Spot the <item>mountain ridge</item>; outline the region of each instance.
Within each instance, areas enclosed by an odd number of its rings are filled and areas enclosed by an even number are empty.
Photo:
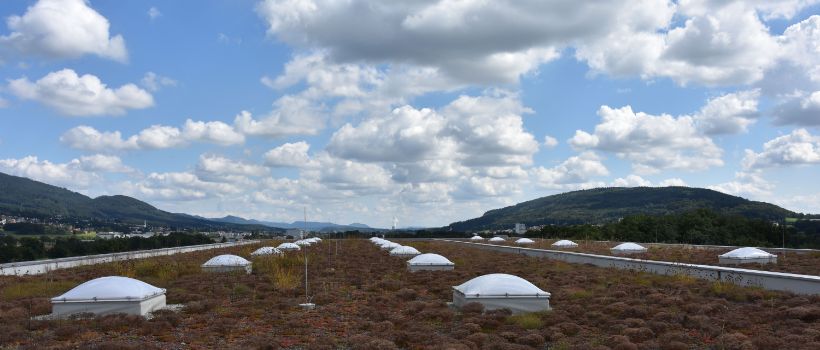
[[[158,209],[147,203],[134,198],[123,195],[109,195],[92,198],[70,190],[27,178],[7,174],[0,172],[0,212],[12,215],[38,217],[54,217],[58,216],[83,219],[107,221],[114,220],[128,224],[140,224],[144,222],[153,225],[176,227],[216,229],[271,230],[271,228],[260,225],[241,225],[226,223],[217,223],[188,214],[172,213]]]
[[[720,213],[769,220],[781,220],[796,213],[769,203],[754,201],[708,189],[678,186],[667,187],[609,187],[567,192],[538,198],[507,207],[490,210],[477,218],[452,223],[446,227],[456,231],[468,231],[512,228],[515,223],[523,223],[528,226],[550,224],[598,224],[615,221],[629,215],[660,215],[683,212],[703,208],[714,210]]]
[[[348,225],[338,224],[330,222],[323,222],[307,221],[306,225],[304,221],[295,221],[291,223],[281,222],[264,221],[253,219],[248,219],[232,215],[228,215],[221,218],[205,218],[205,219],[217,222],[221,222],[241,224],[255,224],[284,229],[302,229],[306,228],[310,230],[322,231],[333,230],[383,230],[381,229],[371,227],[365,224],[357,223],[352,223]]]

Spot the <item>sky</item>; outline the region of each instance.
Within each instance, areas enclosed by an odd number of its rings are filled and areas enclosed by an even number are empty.
[[[556,193],[605,186],[681,186],[703,187],[808,213],[820,212],[820,0],[675,1],[641,0],[596,2],[521,0],[451,0],[371,1],[293,0],[235,1],[7,0],[0,4],[0,172],[27,177],[92,196],[125,194],[165,210],[214,217],[229,215],[272,221],[299,221],[306,207],[309,220],[389,227],[396,216],[400,226],[438,226],[482,215],[485,211]]]

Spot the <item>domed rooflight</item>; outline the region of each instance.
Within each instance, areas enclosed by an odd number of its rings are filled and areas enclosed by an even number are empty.
[[[53,314],[59,318],[73,314],[87,312],[99,315],[115,313],[123,313],[143,316],[150,312],[165,306],[166,302],[165,294],[166,290],[153,286],[142,281],[127,277],[113,276],[107,276],[94,279],[81,284],[61,295],[51,299]]]
[[[542,311],[550,309],[549,302],[551,294],[542,290],[530,282],[517,276],[506,274],[497,273],[476,277],[460,285],[453,287],[453,302],[456,307],[460,307],[470,302],[477,302],[483,304],[486,310],[503,309],[509,309],[514,313]]]

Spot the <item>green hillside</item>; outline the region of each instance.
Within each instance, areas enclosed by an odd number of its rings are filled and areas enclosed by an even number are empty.
[[[749,218],[769,220],[781,220],[795,213],[772,204],[747,200],[742,198],[707,189],[683,187],[643,187],[629,188],[611,187],[569,192],[540,198],[500,209],[490,210],[479,218],[453,223],[449,227],[456,231],[469,231],[512,228],[515,223],[523,223],[529,226],[548,224],[566,225],[571,224],[597,224],[611,222],[630,215],[661,215],[682,213],[698,209],[709,209],[721,214],[730,215],[739,215]]]
[[[93,199],[81,194],[62,188],[20,177],[0,173],[0,214],[40,217],[44,218],[59,216],[70,218],[101,220],[105,221],[116,220],[123,223],[142,224],[144,221],[152,225],[168,226],[184,228],[233,228],[250,230],[261,229],[268,231],[273,229],[258,225],[240,225],[228,223],[220,223],[188,215],[171,213],[160,210],[146,203],[130,197],[121,195],[109,196],[101,196]]]

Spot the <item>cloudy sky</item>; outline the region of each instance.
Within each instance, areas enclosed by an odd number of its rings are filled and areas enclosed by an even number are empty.
[[[228,215],[289,222],[301,218],[302,207],[307,205],[310,219],[388,227],[396,215],[401,226],[433,226],[477,216],[487,210],[554,193],[601,186],[702,186],[752,199],[770,201],[796,211],[820,213],[820,4],[815,0],[680,1],[646,0],[593,2],[522,0],[445,0],[371,1],[294,0],[234,1],[5,0],[0,3],[0,153],[0,172],[24,176],[91,195],[127,194],[164,209],[213,217]]]

